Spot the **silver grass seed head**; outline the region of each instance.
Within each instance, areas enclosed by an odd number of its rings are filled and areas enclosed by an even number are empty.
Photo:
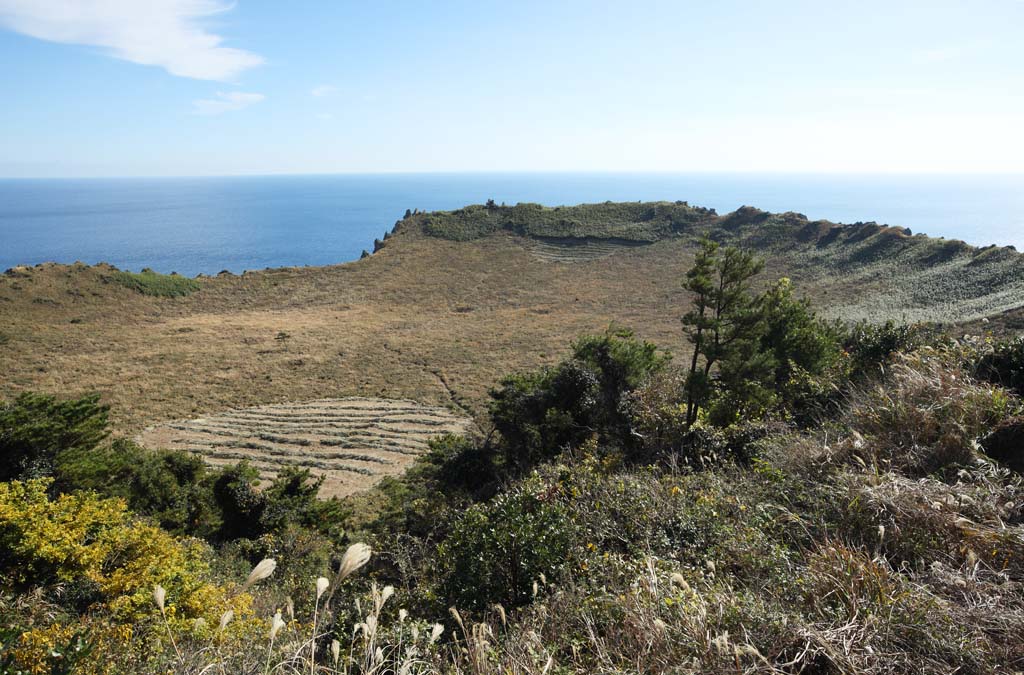
[[[272,558],[267,558],[260,561],[253,569],[248,576],[242,588],[248,588],[254,584],[271,576],[277,565],[276,560]]]
[[[338,580],[340,581],[346,578],[368,562],[372,554],[371,548],[367,545],[363,543],[355,543],[347,549],[342,559],[338,574]]]
[[[166,590],[159,584],[154,586],[153,595],[153,599],[162,614],[165,610]]]
[[[271,621],[270,638],[272,641],[281,629],[286,625],[282,617],[280,610],[278,610],[273,617]]]

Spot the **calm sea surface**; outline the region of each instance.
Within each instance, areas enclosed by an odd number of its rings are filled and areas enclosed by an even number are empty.
[[[876,221],[980,245],[1011,244],[1024,251],[1024,176],[896,176],[703,174],[412,174],[143,179],[0,180],[0,269],[46,261],[95,263],[103,261],[134,271],[144,267],[190,275],[271,267],[331,264],[355,259],[411,207],[423,210],[451,209],[493,198],[499,203],[536,202],[551,205],[637,200],[684,200],[725,213],[745,204],[776,212],[790,210],[839,222]]]

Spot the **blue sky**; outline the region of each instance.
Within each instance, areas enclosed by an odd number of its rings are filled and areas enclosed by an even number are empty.
[[[588,170],[647,171],[1024,172],[1024,2],[1017,0],[962,2],[579,2],[388,2],[239,0],[231,6],[208,0],[0,0],[0,176],[187,175],[351,172]]]

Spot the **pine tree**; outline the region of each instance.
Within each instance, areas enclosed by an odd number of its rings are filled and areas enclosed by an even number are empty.
[[[692,426],[696,422],[700,409],[707,406],[714,393],[719,392],[715,413],[717,419],[733,418],[749,405],[766,406],[772,392],[761,384],[769,378],[775,363],[771,355],[760,348],[765,327],[760,298],[752,292],[752,279],[763,270],[764,262],[750,253],[734,247],[721,248],[706,236],[683,285],[695,295],[693,307],[682,319],[686,333],[694,349],[687,381],[687,425]],[[712,373],[717,364],[716,378],[712,381]]]
[[[696,420],[700,404],[706,397],[709,384],[706,371],[698,369],[701,356],[706,357],[705,344],[709,334],[715,329],[716,288],[714,278],[719,262],[718,258],[719,244],[704,236],[700,243],[701,247],[696,256],[693,267],[689,270],[682,286],[694,294],[693,308],[682,317],[683,329],[693,347],[691,363],[686,383],[687,412],[686,417],[687,426],[691,426]]]

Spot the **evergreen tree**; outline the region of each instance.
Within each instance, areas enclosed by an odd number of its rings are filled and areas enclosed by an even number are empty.
[[[693,308],[682,319],[685,330],[694,349],[686,384],[687,392],[687,426],[695,424],[700,410],[716,397],[715,418],[722,420],[738,415],[746,406],[767,406],[772,393],[762,385],[774,364],[771,355],[762,351],[760,343],[765,327],[761,300],[751,289],[752,279],[763,270],[764,262],[752,254],[735,247],[720,249],[719,245],[705,237],[701,242],[701,247],[683,285],[695,295]],[[716,382],[712,382],[712,370],[718,365]]]
[[[718,264],[719,244],[705,236],[701,241],[701,247],[696,256],[693,267],[689,270],[682,286],[694,294],[693,308],[681,318],[685,331],[693,347],[693,351],[690,368],[686,382],[686,393],[687,407],[686,420],[687,426],[691,426],[696,420],[700,402],[706,398],[709,385],[705,372],[698,367],[700,358],[705,355],[705,342],[709,333],[714,329],[715,299],[715,286],[713,278]]]

